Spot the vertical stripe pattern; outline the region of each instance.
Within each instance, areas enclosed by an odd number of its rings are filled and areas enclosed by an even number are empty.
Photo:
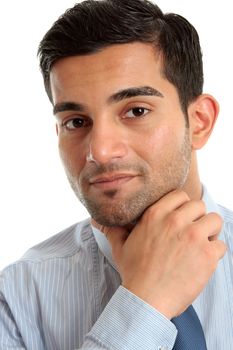
[[[70,350],[81,349],[85,350],[98,349],[134,350],[139,349],[172,349],[177,333],[175,326],[161,314],[121,286],[120,278],[111,256],[111,250],[108,243],[100,232],[93,232],[88,219],[83,222],[76,224],[29,250],[20,260],[6,268],[0,275],[0,350],[20,349],[35,350]],[[228,252],[221,261],[206,287],[193,304],[200,320],[205,334],[208,350],[233,350],[233,344],[233,213],[213,202],[205,189],[203,197],[209,211],[214,211],[220,213],[224,220],[224,227],[220,236],[226,243],[228,247]]]

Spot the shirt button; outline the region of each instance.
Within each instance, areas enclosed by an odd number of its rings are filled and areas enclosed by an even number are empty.
[[[158,350],[168,350],[168,347],[166,346],[160,346],[159,345]]]

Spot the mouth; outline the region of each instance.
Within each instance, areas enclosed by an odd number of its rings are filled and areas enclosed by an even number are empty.
[[[129,174],[123,173],[125,174],[114,174],[104,175],[97,177],[92,178],[89,182],[91,186],[93,186],[96,188],[104,190],[111,189],[115,189],[127,183],[137,177],[138,175],[133,174]]]

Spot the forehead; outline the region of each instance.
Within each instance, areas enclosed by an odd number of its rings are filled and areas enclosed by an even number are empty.
[[[76,64],[81,63],[84,69],[87,64],[89,68],[94,70],[95,66],[89,66],[90,63],[94,63],[102,66],[106,69],[121,63],[127,64],[132,62],[132,60],[136,64],[142,61],[150,59],[155,62],[157,61],[159,56],[156,48],[151,44],[136,42],[131,43],[123,44],[110,45],[96,52],[84,55],[80,55],[67,57],[59,59],[54,65],[53,68],[56,67],[56,68],[64,64],[65,61],[69,65],[75,58]]]
[[[54,65],[51,71],[51,77],[55,73],[59,71],[59,75],[65,74],[71,74],[75,70],[76,74],[93,76],[97,73],[100,73],[104,71],[110,71],[119,67],[122,69],[127,70],[131,67],[132,69],[137,66],[141,65],[145,62],[150,62],[150,64],[154,64],[158,61],[158,57],[154,48],[150,44],[138,43],[115,45],[109,46],[96,53],[89,54],[87,55],[73,56],[60,59]]]
[[[50,80],[52,93],[54,102],[57,100],[69,98],[76,93],[79,95],[90,93],[93,91],[97,94],[101,93],[106,95],[111,94],[120,89],[124,89],[135,86],[147,86],[149,85],[161,90],[164,84],[169,84],[167,80],[162,76],[161,56],[151,44],[140,43],[136,43],[116,45],[109,46],[96,53],[87,55],[68,57],[61,59],[53,65],[50,75]]]

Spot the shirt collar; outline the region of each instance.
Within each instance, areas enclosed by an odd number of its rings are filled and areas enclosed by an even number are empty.
[[[99,230],[93,226],[92,227],[93,233],[99,248],[102,253],[107,259],[114,269],[117,271],[117,267],[113,260],[112,256],[112,252],[110,244],[105,235]],[[206,206],[207,213],[214,212],[220,214],[221,214],[218,206],[213,200],[209,194],[205,186],[203,186],[202,189],[202,199],[204,202]]]
[[[112,253],[111,246],[105,235],[99,230],[92,225],[92,228],[94,236],[99,248],[103,255],[104,255],[115,270],[118,271],[117,268],[116,264],[114,262],[112,257]]]
[[[209,194],[205,186],[203,184],[202,189],[202,199],[204,202],[206,206],[206,209],[207,213],[214,212],[219,214],[220,215],[221,215],[219,207],[214,201]]]

